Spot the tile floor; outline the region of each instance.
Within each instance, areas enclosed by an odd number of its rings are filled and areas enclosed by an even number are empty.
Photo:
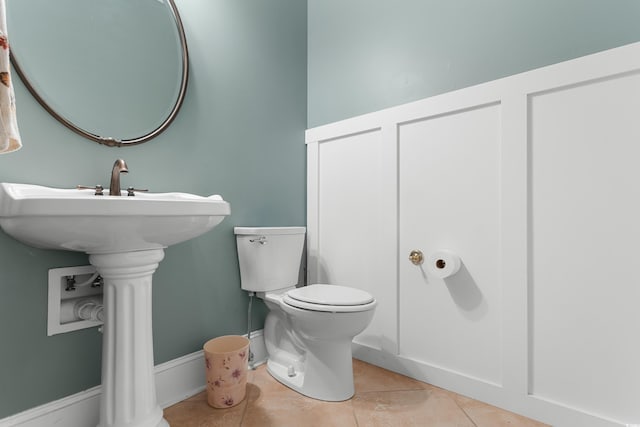
[[[432,427],[499,427],[506,426],[529,427],[543,427],[543,424],[500,409],[354,359],[355,396],[350,400],[343,402],[323,402],[305,397],[285,387],[271,377],[263,364],[248,373],[247,395],[243,402],[229,409],[214,409],[206,403],[206,391],[165,409],[164,416],[172,427],[370,427]]]

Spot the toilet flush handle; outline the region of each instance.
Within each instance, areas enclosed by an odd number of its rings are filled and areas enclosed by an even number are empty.
[[[265,236],[259,236],[259,237],[252,239],[248,240],[252,243],[258,243],[262,245],[266,244],[267,242],[267,237]]]

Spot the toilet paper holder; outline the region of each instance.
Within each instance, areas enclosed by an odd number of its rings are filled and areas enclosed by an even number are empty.
[[[424,256],[422,252],[418,250],[412,250],[409,255],[409,260],[415,265],[420,265],[424,263]],[[447,263],[445,259],[440,258],[436,260],[434,264],[437,269],[444,269]]]
[[[426,265],[427,272],[441,279],[447,278],[457,273],[461,266],[461,261],[458,255],[448,250],[438,250],[429,256]],[[408,258],[414,265],[419,266],[425,263],[425,255],[419,250],[416,249],[411,251]]]
[[[412,250],[409,255],[409,260],[415,265],[421,265],[424,261],[424,257],[423,253],[419,250]]]

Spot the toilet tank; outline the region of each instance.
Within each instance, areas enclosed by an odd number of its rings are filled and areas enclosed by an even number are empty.
[[[255,292],[266,292],[297,285],[303,250],[306,227],[234,227],[236,237],[242,289]]]

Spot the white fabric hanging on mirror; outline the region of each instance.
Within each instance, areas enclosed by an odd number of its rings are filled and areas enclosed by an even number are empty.
[[[14,90],[11,80],[9,48],[6,20],[6,9],[5,0],[0,0],[0,154],[12,152],[20,149],[22,145],[17,123]]]

